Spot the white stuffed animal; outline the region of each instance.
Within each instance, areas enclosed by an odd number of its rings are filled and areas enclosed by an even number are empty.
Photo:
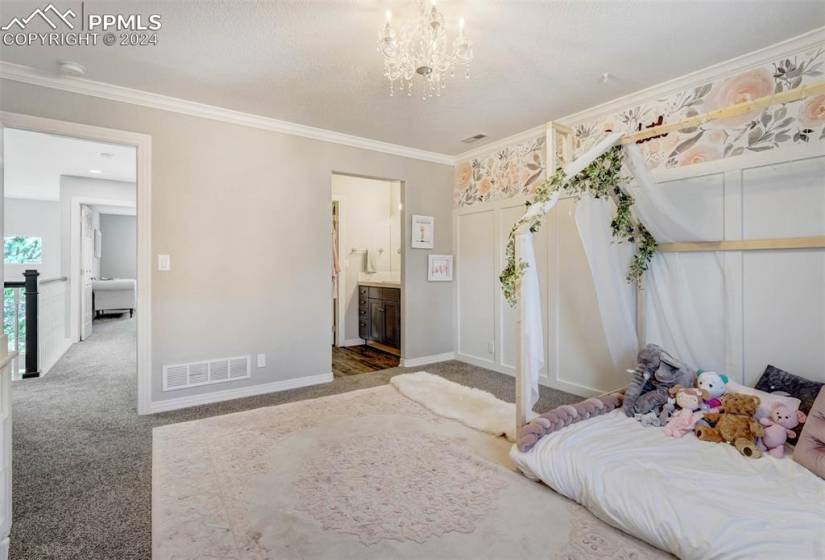
[[[708,398],[703,401],[701,410],[706,411],[719,408],[721,405],[720,397],[725,393],[728,380],[728,376],[712,371],[705,371],[700,368],[697,372],[697,387],[707,392]]]

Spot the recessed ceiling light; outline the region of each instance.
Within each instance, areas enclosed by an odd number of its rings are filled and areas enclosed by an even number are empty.
[[[70,61],[62,61],[58,63],[60,73],[65,76],[78,77],[83,77],[86,73],[86,68],[81,64],[76,62]]]
[[[603,73],[600,77],[599,81],[604,84],[608,82],[612,77],[613,76],[609,73]]]
[[[93,174],[101,174],[102,172],[102,170],[98,169],[90,169],[89,172]]]

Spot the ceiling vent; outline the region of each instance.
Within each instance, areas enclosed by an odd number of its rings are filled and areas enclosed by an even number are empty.
[[[477,134],[461,140],[462,143],[470,144],[478,141],[487,137],[487,136],[488,135],[479,133],[480,134]]]

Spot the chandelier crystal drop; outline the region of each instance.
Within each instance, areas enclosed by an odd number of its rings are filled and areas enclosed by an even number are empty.
[[[392,24],[392,13],[387,11],[385,24],[379,33],[378,48],[384,59],[384,75],[389,81],[391,97],[397,91],[412,96],[417,78],[423,83],[422,99],[440,95],[446,86],[447,76],[454,77],[456,66],[463,66],[465,78],[469,79],[470,64],[473,58],[472,42],[465,35],[463,17],[458,21],[458,34],[452,42],[448,41],[448,36],[443,15],[437,8],[435,0],[418,0],[418,11],[415,19],[403,23],[396,29]]]

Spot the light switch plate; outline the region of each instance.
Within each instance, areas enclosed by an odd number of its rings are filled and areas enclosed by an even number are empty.
[[[171,262],[170,255],[158,254],[158,271],[171,271]]]
[[[266,366],[266,356],[264,353],[261,353],[257,354],[257,366],[258,368],[262,368]]]
[[[494,341],[490,341],[489,343],[488,341],[488,353],[490,354],[494,354],[495,350],[495,345]]]

